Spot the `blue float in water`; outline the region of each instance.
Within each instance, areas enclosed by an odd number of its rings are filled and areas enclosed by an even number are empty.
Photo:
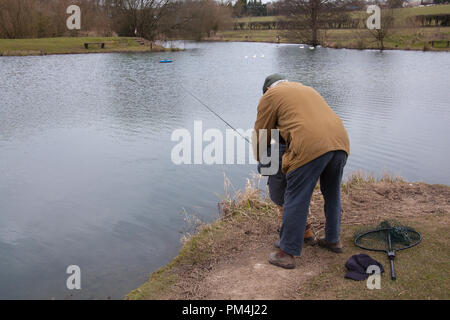
[[[170,60],[166,59],[167,60],[160,60],[160,63],[171,63],[174,61]]]

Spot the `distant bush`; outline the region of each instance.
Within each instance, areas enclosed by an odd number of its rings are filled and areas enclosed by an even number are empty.
[[[424,27],[442,26],[442,27],[446,26],[450,26],[450,14],[434,14],[432,15],[420,15],[416,16],[416,21],[418,22]]]

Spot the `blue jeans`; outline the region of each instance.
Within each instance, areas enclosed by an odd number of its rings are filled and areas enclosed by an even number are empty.
[[[287,174],[287,187],[285,195],[283,218],[280,238],[280,248],[286,253],[296,256],[301,254],[305,229],[310,202],[315,187],[320,177],[320,188],[325,201],[324,208],[326,220],[325,231],[325,239],[331,243],[337,243],[340,239],[341,202],[340,193],[340,189],[344,167],[347,160],[347,154],[343,151],[331,151],[292,171]]]

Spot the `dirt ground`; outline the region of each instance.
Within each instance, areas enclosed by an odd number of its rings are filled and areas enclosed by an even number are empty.
[[[128,299],[311,299],[402,298],[449,299],[450,247],[449,239],[450,187],[398,181],[364,182],[354,182],[343,186],[342,200],[343,210],[341,234],[345,248],[343,254],[335,254],[316,246],[304,246],[301,257],[296,257],[296,268],[290,271],[268,264],[268,254],[275,249],[271,243],[278,238],[275,208],[249,199],[239,205],[239,215],[209,226],[186,244],[188,248],[180,252],[180,256],[168,267],[154,274],[147,283],[129,294]],[[384,254],[366,252],[354,246],[352,241],[355,230],[364,226],[375,226],[384,219],[395,219],[422,232],[425,240],[419,246],[402,252],[397,258],[399,280],[391,284],[389,277],[389,262]],[[344,279],[346,260],[355,253],[368,253],[384,265],[387,272],[383,273],[384,291],[376,294],[365,288],[363,282]],[[323,202],[320,192],[316,189],[311,202],[310,218],[317,236],[322,236],[324,227]],[[434,260],[433,268],[426,265]]]

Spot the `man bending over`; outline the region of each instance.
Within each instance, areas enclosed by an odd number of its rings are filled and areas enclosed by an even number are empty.
[[[269,262],[277,266],[290,269],[295,267],[295,261],[293,256],[301,256],[303,241],[311,197],[317,183],[320,177],[320,189],[324,198],[324,208],[326,221],[325,228],[325,238],[317,240],[319,245],[334,252],[342,252],[343,247],[340,241],[340,230],[341,210],[340,187],[344,168],[350,149],[348,136],[341,120],[333,111],[319,93],[312,88],[295,82],[285,81],[284,77],[277,73],[266,78],[263,89],[264,94],[259,103],[256,122],[254,127],[256,135],[255,153],[259,161],[259,149],[269,147],[271,139],[270,133],[262,140],[259,130],[264,129],[269,133],[271,129],[278,129],[281,137],[286,142],[286,151],[282,158],[282,171],[286,176],[287,184],[285,192],[279,250],[269,255]]]

